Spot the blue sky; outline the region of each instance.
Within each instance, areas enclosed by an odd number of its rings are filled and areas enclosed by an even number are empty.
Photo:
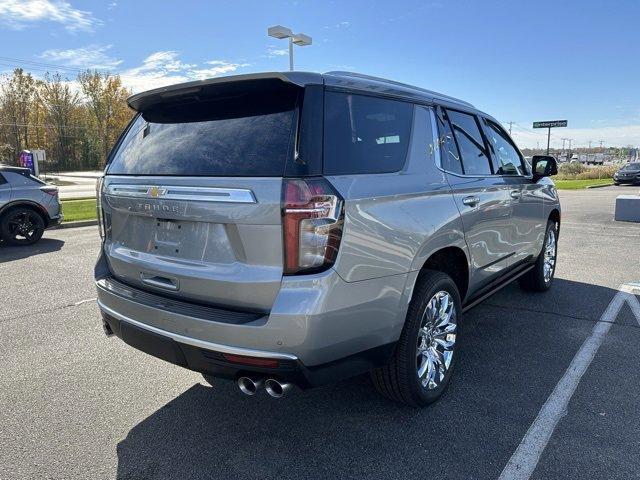
[[[312,46],[296,49],[296,69],[313,71],[348,70],[387,77],[461,97],[505,122],[514,121],[514,138],[522,147],[546,142],[545,133],[530,129],[533,120],[569,119],[569,129],[555,129],[551,145],[561,145],[560,137],[571,137],[578,146],[604,139],[606,145],[640,144],[640,0],[515,1],[304,1],[104,0],[0,0],[0,73],[18,65],[40,76],[52,64],[73,78],[78,69],[95,68],[121,74],[126,84],[135,91],[172,83],[211,76],[287,69],[286,42],[267,37],[266,28],[278,23],[314,37]]]

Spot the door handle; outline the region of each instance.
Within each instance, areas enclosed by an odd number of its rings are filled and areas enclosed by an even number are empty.
[[[467,206],[474,207],[480,202],[480,198],[477,196],[467,196],[469,197],[465,197],[462,199],[462,203]]]
[[[173,280],[165,277],[157,276],[150,276],[141,272],[141,282],[147,285],[158,288],[174,291],[178,291],[178,285],[177,280]]]
[[[518,190],[511,190],[510,193],[511,198],[516,199],[520,199],[521,197],[521,192]]]

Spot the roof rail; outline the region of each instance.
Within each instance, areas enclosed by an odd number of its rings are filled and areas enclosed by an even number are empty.
[[[391,84],[396,86],[419,91],[433,96],[465,105],[470,107],[475,108],[471,103],[462,100],[455,97],[412,85],[379,77],[346,71],[331,71],[324,73],[327,75],[333,75],[338,76],[360,78],[360,79],[373,81]]]

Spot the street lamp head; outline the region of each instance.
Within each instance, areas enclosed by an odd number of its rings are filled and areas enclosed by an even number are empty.
[[[275,38],[281,39],[288,38],[293,36],[291,29],[279,25],[268,27],[268,35]]]
[[[304,34],[300,33],[299,34],[295,34],[292,39],[293,43],[299,46],[307,46],[312,44],[312,38]]]
[[[312,44],[312,39],[307,35],[301,33],[293,34],[291,29],[280,25],[276,25],[268,28],[268,36],[280,39],[288,38],[289,62],[290,71],[293,71],[293,45],[302,46],[307,46]]]

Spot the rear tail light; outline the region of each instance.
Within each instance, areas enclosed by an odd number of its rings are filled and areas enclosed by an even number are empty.
[[[101,239],[104,240],[105,234],[104,217],[102,207],[102,188],[104,180],[104,177],[99,177],[96,183],[96,203],[98,226],[99,234]]]
[[[316,272],[329,268],[336,260],[342,234],[344,201],[327,180],[320,178],[309,178],[307,179],[284,179],[283,184],[283,210],[284,258],[284,273],[290,275],[295,274]]]

